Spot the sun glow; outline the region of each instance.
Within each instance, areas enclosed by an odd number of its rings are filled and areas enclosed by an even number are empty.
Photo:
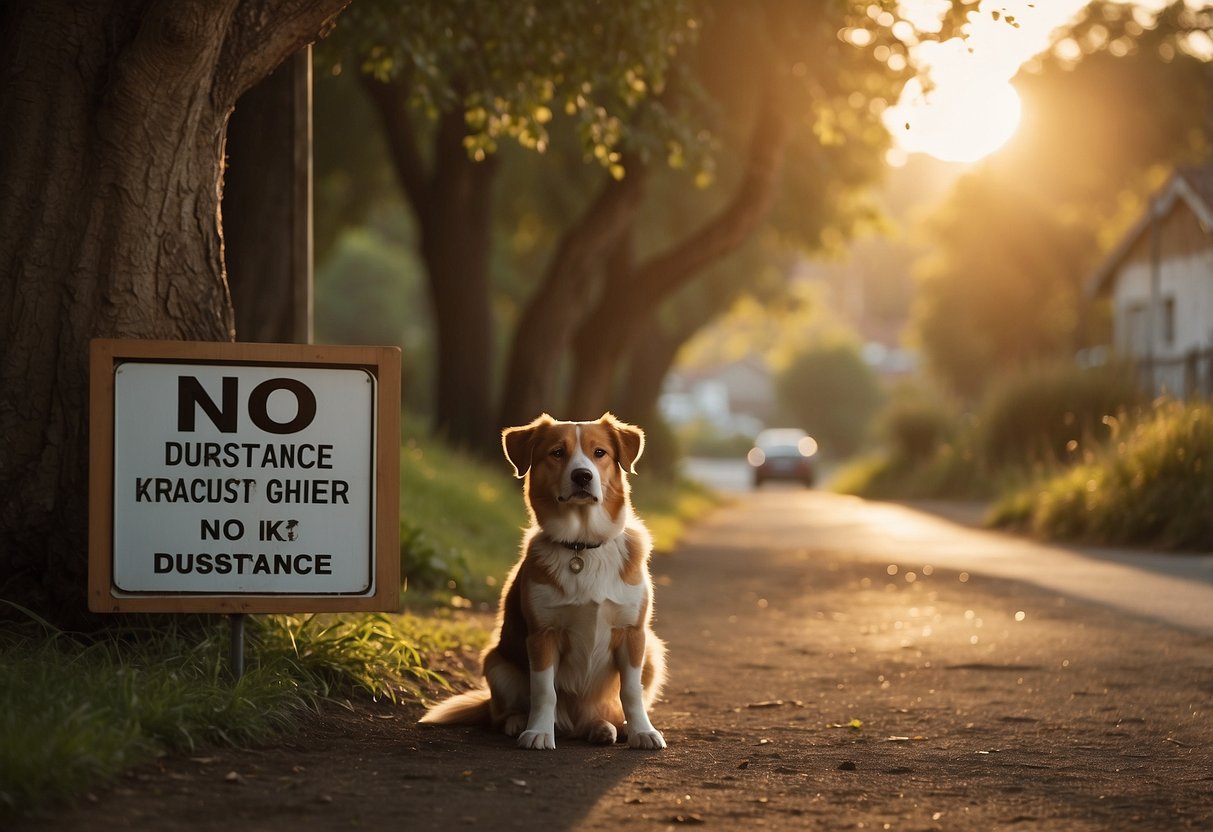
[[[885,124],[897,143],[888,160],[897,165],[910,153],[926,153],[946,161],[973,162],[997,150],[1013,135],[1020,121],[1020,99],[1010,81],[1023,63],[1046,48],[1053,30],[1067,21],[1088,0],[983,0],[970,15],[967,38],[941,42],[924,41],[912,47],[913,60],[925,69],[926,84],[915,78],[907,84],[899,101],[884,113]],[[900,13],[922,28],[929,29],[929,21],[939,15],[946,3],[939,0],[901,0]]]
[[[1019,124],[1021,109],[1019,96],[1008,81],[974,79],[939,87],[926,94],[917,80],[910,82],[917,88],[909,91],[911,97],[898,106],[898,121],[904,122],[899,127],[895,122],[890,128],[895,131],[899,129],[906,134],[898,143],[903,152],[926,152],[944,161],[961,162],[975,161],[997,150],[1011,137]]]

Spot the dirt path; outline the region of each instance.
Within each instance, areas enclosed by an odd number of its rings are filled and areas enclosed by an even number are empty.
[[[700,825],[720,829],[1164,830],[1213,828],[1213,640],[1020,583],[928,567],[929,553],[908,548],[894,565],[813,547],[813,532],[771,534],[754,527],[753,505],[718,511],[676,554],[658,561],[657,629],[670,645],[671,683],[652,717],[671,745],[662,753],[564,743],[554,752],[522,752],[506,738],[475,730],[417,727],[418,707],[336,710],[281,747],[164,759],[65,815],[29,822],[21,830],[143,830],[538,829],[666,829]],[[794,510],[784,493],[757,496],[767,510]]]

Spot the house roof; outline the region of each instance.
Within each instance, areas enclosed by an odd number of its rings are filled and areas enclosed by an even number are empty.
[[[1093,298],[1108,289],[1112,278],[1120,264],[1141,238],[1147,235],[1155,219],[1163,219],[1182,201],[1196,216],[1205,230],[1213,233],[1213,166],[1179,168],[1163,187],[1151,197],[1147,208],[1116,246],[1086,281],[1086,295]]]

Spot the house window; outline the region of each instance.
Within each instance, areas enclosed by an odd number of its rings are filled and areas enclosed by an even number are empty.
[[[1161,329],[1162,341],[1165,346],[1174,346],[1176,332],[1175,323],[1175,298],[1172,296],[1164,299],[1162,303],[1161,316]]]
[[[1121,349],[1130,355],[1139,356],[1147,354],[1148,350],[1148,340],[1147,303],[1130,303],[1124,310],[1124,319],[1125,325],[1121,337]]]

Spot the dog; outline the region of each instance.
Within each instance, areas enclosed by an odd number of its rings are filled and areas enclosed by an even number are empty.
[[[560,422],[545,413],[529,424],[502,431],[502,449],[522,484],[531,523],[523,537],[520,557],[503,587],[495,633],[481,660],[485,687],[455,696],[431,708],[420,721],[427,724],[486,724],[515,738],[524,749],[555,749],[557,736],[610,745],[624,737],[632,749],[666,748],[665,738],[651,723],[648,712],[665,682],[665,646],[652,632],[653,594],[648,565],[652,544],[648,530],[632,510],[628,478],[644,449],[644,431],[607,414],[591,422]]]

